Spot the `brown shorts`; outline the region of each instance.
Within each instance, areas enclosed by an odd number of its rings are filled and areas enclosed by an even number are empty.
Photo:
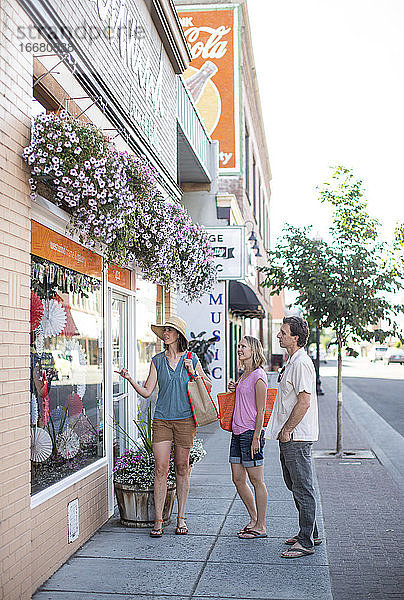
[[[196,433],[196,425],[193,417],[184,419],[174,420],[153,419],[152,426],[152,443],[158,443],[164,441],[170,441],[179,447],[190,448],[193,446],[194,440]]]

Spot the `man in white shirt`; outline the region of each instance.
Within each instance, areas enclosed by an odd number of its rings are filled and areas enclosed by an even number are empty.
[[[265,436],[266,438],[279,440],[280,457],[285,485],[292,491],[295,503],[299,513],[299,533],[284,542],[292,547],[280,555],[285,558],[297,558],[314,553],[314,545],[320,544],[315,519],[316,506],[313,485],[311,454],[312,443],[318,439],[318,413],[316,389],[316,375],[312,361],[304,349],[309,333],[307,322],[301,317],[292,316],[284,318],[278,337],[281,347],[286,349],[289,357],[288,361],[278,374],[279,389]]]

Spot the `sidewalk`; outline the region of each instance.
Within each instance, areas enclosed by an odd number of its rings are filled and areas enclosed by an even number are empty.
[[[230,435],[214,426],[209,426],[198,434],[204,439],[207,455],[203,461],[194,467],[191,479],[191,491],[187,510],[190,535],[177,537],[174,533],[174,521],[166,528],[163,538],[154,540],[149,537],[149,531],[121,527],[118,517],[114,517],[41,587],[41,591],[34,595],[34,600],[144,600],[151,597],[160,600],[245,599],[268,600],[332,600],[325,542],[316,549],[316,555],[293,560],[282,559],[279,554],[286,548],[282,541],[297,531],[297,516],[291,496],[282,481],[276,442],[268,443],[266,449],[266,479],[270,497],[267,522],[268,539],[239,540],[235,532],[248,521],[246,513],[231,481],[228,460],[228,448]],[[323,530],[320,506],[319,526],[322,536]]]
[[[402,599],[404,595],[403,545],[404,527],[403,497],[400,491],[404,481],[404,439],[354,392],[344,385],[343,389],[344,415],[343,437],[345,450],[372,449],[378,458],[361,460],[353,458],[340,460],[316,459],[315,463],[321,496],[327,540],[327,547],[334,600],[387,600]],[[322,381],[325,396],[319,397],[320,426],[320,441],[315,445],[315,449],[334,449],[336,437],[336,378],[323,376]],[[402,404],[403,398],[397,398]]]
[[[284,539],[297,531],[297,516],[291,496],[282,481],[276,441],[267,443],[265,472],[269,495],[267,523],[268,539],[239,540],[234,532],[247,521],[245,510],[231,483],[228,461],[229,434],[211,425],[198,433],[205,441],[207,456],[193,469],[188,510],[189,536],[174,536],[174,521],[166,530],[162,539],[152,540],[146,530],[123,528],[116,515],[34,594],[34,600],[199,600],[310,600],[392,600],[401,598],[404,587],[402,555],[403,523],[402,498],[397,484],[404,473],[404,458],[396,455],[402,447],[404,439],[393,435],[390,427],[351,390],[344,387],[344,449],[373,449],[378,459],[316,459],[315,464],[318,482],[318,524],[324,543],[316,549],[316,555],[288,561],[280,557]],[[325,377],[322,384],[326,394],[319,398],[321,435],[315,449],[333,449],[335,444],[335,377]],[[389,438],[384,445],[380,435],[381,431]]]

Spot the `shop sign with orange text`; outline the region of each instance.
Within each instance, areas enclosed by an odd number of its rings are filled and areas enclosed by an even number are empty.
[[[36,256],[40,257],[83,274],[102,279],[102,257],[68,238],[50,229],[35,221],[31,221],[31,253]]]
[[[198,5],[198,7],[184,6],[179,11],[179,16],[185,37],[191,50],[192,60],[190,65],[183,75],[185,81],[211,138],[219,142],[219,171],[223,174],[234,174],[240,172],[240,126],[239,53],[239,8],[227,5],[211,7]]]

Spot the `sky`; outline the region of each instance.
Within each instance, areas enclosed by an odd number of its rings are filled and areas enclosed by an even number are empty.
[[[270,162],[272,171],[271,232],[273,243],[285,221],[297,226],[312,224],[315,232],[325,237],[330,223],[330,210],[317,200],[316,185],[330,179],[330,166],[340,164],[353,169],[356,175],[364,181],[370,214],[382,222],[381,237],[391,239],[395,221],[404,219],[404,115],[404,81],[403,72],[404,50],[404,0],[247,0],[253,46]]]

